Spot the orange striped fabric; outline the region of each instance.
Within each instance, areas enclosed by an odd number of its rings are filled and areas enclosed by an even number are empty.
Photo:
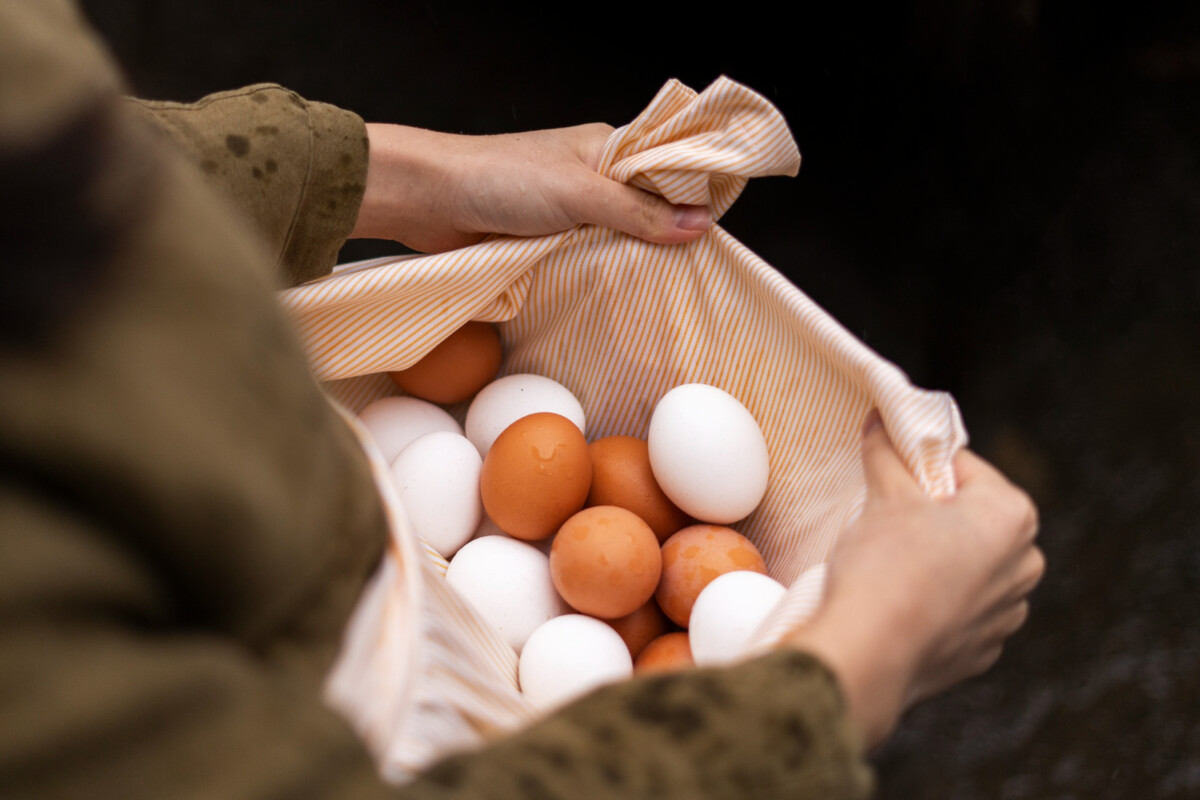
[[[587,413],[589,439],[620,433],[644,437],[655,402],[671,387],[692,381],[717,385],[739,398],[760,422],[771,459],[771,486],[761,506],[737,527],[760,547],[773,577],[792,588],[754,638],[764,648],[810,614],[820,600],[824,559],[839,532],[860,510],[865,489],[859,457],[861,424],[868,410],[876,406],[901,457],[927,493],[936,496],[953,492],[952,456],[967,438],[952,397],[914,388],[900,370],[871,351],[771,267],[718,226],[690,245],[653,245],[601,227],[586,226],[533,240],[501,236],[450,254],[363,262],[283,294],[306,343],[314,370],[336,401],[352,412],[394,389],[381,372],[409,366],[469,319],[497,322],[506,352],[501,374],[532,372],[555,379],[575,392]],[[330,699],[353,719],[393,778],[401,778],[441,751],[474,743],[479,737],[523,723],[531,713],[515,690],[515,661],[505,647],[439,579],[439,565],[423,554],[396,507],[393,553],[361,604],[330,682]],[[699,94],[672,80],[634,122],[612,134],[602,154],[601,173],[682,203],[710,205],[718,217],[733,203],[751,176],[797,173],[800,155],[781,115],[763,97],[724,77]]]

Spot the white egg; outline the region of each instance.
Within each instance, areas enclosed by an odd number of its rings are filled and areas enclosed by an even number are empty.
[[[773,579],[760,573],[747,571],[737,571],[724,574],[714,579],[701,591],[693,607],[688,630],[693,657],[697,665],[718,665],[735,661],[745,654],[750,637],[786,593],[785,587]]]
[[[393,461],[390,468],[393,483],[415,533],[445,557],[451,556],[470,539],[479,524],[483,511],[479,491],[479,476],[483,461],[472,444],[462,434],[446,431],[436,431],[419,437],[406,447]]]
[[[765,439],[754,417],[736,398],[720,389],[705,384],[687,384],[674,388],[661,398],[652,415],[648,435],[649,455],[654,476],[665,494],[683,511],[704,522],[727,525],[742,519],[751,513],[762,500],[768,486],[769,460]]]
[[[632,658],[623,640],[610,626],[594,618],[577,614],[567,614],[550,620],[535,630],[526,643],[519,662],[519,678],[521,690],[527,699],[539,708],[547,710],[566,703],[600,686],[629,678],[632,674]]]
[[[421,436],[436,431],[446,431],[463,434],[462,428],[452,416],[439,406],[417,398],[405,396],[392,396],[374,401],[359,413],[359,418],[375,440],[386,462],[390,464],[405,447]]]
[[[547,555],[531,545],[503,534],[476,539],[463,546],[449,563],[445,579],[455,590],[470,602],[519,654],[531,633],[548,620],[566,613],[569,609],[559,596],[553,585]]]
[[[468,410],[465,422],[466,435],[482,455],[486,455],[495,439],[511,424],[522,417],[539,412],[551,412],[564,416],[585,433],[585,416],[581,404],[567,388],[552,379],[532,374],[517,374],[501,378],[485,386],[476,396]]]

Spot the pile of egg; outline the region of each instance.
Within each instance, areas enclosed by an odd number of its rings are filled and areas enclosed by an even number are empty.
[[[568,389],[546,377],[522,373],[493,380],[501,361],[500,340],[490,325],[471,322],[410,369],[391,376],[407,395],[385,398],[369,405],[359,415],[389,462],[394,483],[415,533],[450,561],[445,577],[518,653],[520,689],[534,705],[547,709],[630,674],[729,662],[741,657],[751,634],[786,591],[767,575],[764,561],[752,542],[728,526],[746,517],[765,496],[769,461],[762,433],[749,411],[730,394],[709,385],[688,384],[671,389],[655,406],[646,439],[616,435],[586,442],[584,409]],[[472,399],[462,427],[440,406]]]

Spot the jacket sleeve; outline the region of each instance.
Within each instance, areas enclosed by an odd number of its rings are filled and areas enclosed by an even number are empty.
[[[452,756],[419,777],[412,787],[421,797],[515,797],[572,800],[744,798],[758,800],[865,800],[873,790],[873,775],[863,758],[860,740],[847,721],[834,678],[819,662],[801,652],[777,652],[740,665],[639,678],[601,689],[480,753]]]
[[[196,630],[167,630],[145,609],[154,607],[163,590],[154,574],[139,570],[123,551],[68,512],[46,508],[23,496],[0,496],[0,524],[6,532],[24,535],[1,565],[0,686],[5,724],[0,727],[0,797],[220,797],[397,798],[437,800],[523,797],[538,800],[697,800],[708,798],[862,800],[870,795],[872,778],[844,717],[837,689],[829,673],[806,654],[780,652],[737,667],[646,678],[602,689],[530,727],[480,750],[447,758],[404,787],[384,786],[351,730],[324,707],[310,678],[267,664],[233,640]]]
[[[265,237],[287,284],[295,285],[330,273],[338,253],[355,225],[365,186],[368,148],[365,124],[357,115],[327,104],[309,101],[278,85],[261,84],[207,96],[192,104],[128,99],[135,113],[150,122],[190,158],[216,190]]]

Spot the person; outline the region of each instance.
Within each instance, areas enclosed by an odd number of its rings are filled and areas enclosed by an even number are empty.
[[[866,797],[873,781],[865,757],[912,704],[989,667],[1028,612],[1028,596],[1043,573],[1034,505],[992,467],[966,450],[956,456],[957,495],[927,499],[904,468],[876,417],[863,428],[866,506],[831,554],[825,600],[815,617],[775,652],[736,666],[643,678],[602,689],[477,751],[450,755],[404,786],[386,786],[347,725],[321,703],[320,688],[356,599],[382,554],[386,535],[380,504],[356,442],[319,392],[273,291],[327,273],[346,236],[385,236],[426,251],[458,247],[491,232],[533,235],[593,222],[666,244],[691,240],[711,224],[706,209],[681,208],[598,176],[592,167],[608,127],[597,125],[494,137],[465,137],[363,122],[354,115],[266,84],[213,96],[191,105],[122,100],[119,73],[69,0],[0,1],[0,234],[6,246],[0,314],[0,709],[0,797],[655,797]]]

